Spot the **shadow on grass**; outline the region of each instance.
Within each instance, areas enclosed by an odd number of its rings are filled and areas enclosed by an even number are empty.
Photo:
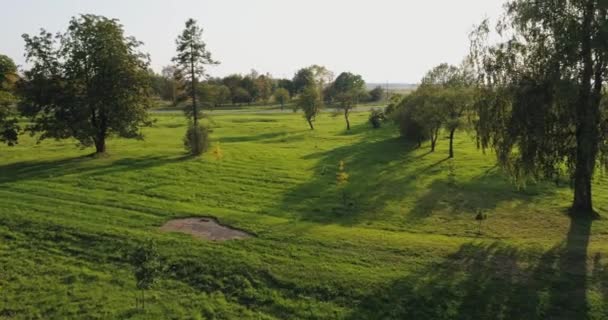
[[[546,252],[530,250],[525,251],[500,243],[485,244],[477,243],[468,243],[442,261],[393,282],[386,286],[377,288],[370,296],[364,297],[348,319],[531,319],[588,319],[590,310],[587,295],[587,253],[591,224],[591,219],[572,219],[567,238]],[[608,273],[605,266],[601,266],[598,259],[598,266],[594,268],[597,277],[606,279]],[[595,289],[603,292],[605,298],[607,283],[597,283]]]
[[[313,153],[303,157],[307,160],[317,160],[312,179],[288,191],[281,202],[282,211],[295,213],[300,220],[324,223],[337,223],[345,225],[353,225],[384,218],[388,215],[398,213],[401,202],[405,199],[412,202],[411,210],[402,213],[414,221],[428,217],[436,211],[449,209],[454,214],[469,214],[473,217],[477,210],[493,209],[501,203],[513,200],[528,201],[540,193],[545,195],[554,191],[542,184],[520,191],[493,166],[475,177],[469,178],[455,178],[456,173],[466,169],[450,167],[455,166],[452,160],[438,153],[431,153],[394,135],[392,128],[372,129],[363,124],[353,127],[352,133],[359,135],[360,140],[352,144]],[[344,161],[346,172],[349,176],[348,182],[344,188],[337,185],[336,178],[340,161]],[[391,211],[384,210],[389,204],[397,208]],[[347,199],[346,204],[341,201],[344,189]]]
[[[86,176],[95,176],[144,169],[187,160],[193,157],[185,155],[173,156],[152,156],[137,158],[122,158],[114,161],[95,158],[87,155],[73,158],[43,161],[29,161],[13,163],[0,166],[0,184],[20,181],[53,178],[74,174]]]
[[[302,220],[321,222],[338,222],[347,224],[355,223],[360,219],[359,215],[371,206],[376,206],[401,197],[405,187],[415,182],[415,176],[398,173],[397,167],[404,165],[411,157],[413,146],[399,138],[387,138],[387,135],[379,132],[371,132],[363,137],[362,141],[333,149],[315,152],[302,158],[309,160],[319,160],[314,168],[314,175],[312,179],[286,192],[280,205],[283,211],[297,213]],[[350,177],[346,187],[347,197],[346,206],[342,201],[341,191],[336,184],[336,177],[340,160],[345,162],[346,171]]]

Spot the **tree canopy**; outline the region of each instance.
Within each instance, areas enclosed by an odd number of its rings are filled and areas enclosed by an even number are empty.
[[[605,122],[600,109],[608,67],[608,23],[606,17],[608,5],[605,1],[591,0],[567,0],[548,3],[541,1],[517,0],[506,3],[506,18],[497,25],[496,32],[504,40],[495,45],[488,45],[489,25],[487,21],[481,24],[473,34],[471,55],[479,75],[479,85],[482,91],[476,104],[479,117],[476,127],[480,144],[484,148],[494,148],[497,152],[499,163],[518,179],[533,178],[557,179],[564,174],[570,175],[574,188],[573,212],[588,214],[593,212],[591,181],[598,162],[606,148],[607,135]]]
[[[0,142],[5,143],[11,146],[17,143],[19,130],[18,122],[14,116],[12,107],[17,101],[14,92],[16,83],[18,79],[17,68],[12,59],[5,55],[0,54]]]
[[[332,85],[332,93],[338,102],[338,107],[342,109],[347,126],[347,130],[350,130],[349,114],[352,109],[359,101],[360,96],[365,92],[365,82],[361,76],[348,72],[342,72],[335,80]]]
[[[39,139],[52,138],[61,139],[73,137],[84,146],[95,145],[97,154],[106,151],[106,139],[110,134],[126,138],[142,138],[141,127],[150,124],[148,120],[149,92],[148,56],[137,50],[141,43],[132,37],[125,36],[123,29],[117,20],[94,15],[82,15],[71,19],[67,31],[55,37],[43,29],[37,36],[23,35],[26,45],[26,59],[33,66],[25,72],[24,78],[19,87],[21,99],[20,108],[23,114],[30,117],[31,123],[27,129],[34,133],[41,133]]]

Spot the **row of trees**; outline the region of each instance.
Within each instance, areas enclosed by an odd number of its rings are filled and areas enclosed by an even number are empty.
[[[279,104],[283,107],[290,102],[292,97],[295,97],[304,91],[305,87],[314,82],[314,72],[326,72],[325,76],[332,76],[326,79],[323,95],[325,104],[335,102],[337,93],[333,92],[327,84],[333,81],[333,74],[323,67],[314,65],[313,66],[301,69],[295,74],[293,79],[275,79],[269,74],[261,74],[254,70],[246,75],[235,74],[220,78],[209,78],[199,84],[198,89],[202,104],[210,108],[230,104],[246,104],[257,103],[266,104],[272,102]],[[166,66],[160,74],[151,73],[153,93],[164,101],[171,101],[174,105],[183,101],[179,99],[182,94],[180,86],[183,77],[174,66]],[[365,102],[380,102],[384,96],[384,90],[380,86],[368,91],[363,88],[358,96],[358,101]]]
[[[202,30],[192,18],[186,22],[185,29],[176,40],[177,52],[172,66],[164,69],[161,76],[151,76],[148,55],[139,50],[142,43],[124,33],[123,27],[118,20],[95,15],[81,15],[71,19],[66,32],[53,34],[43,29],[36,35],[24,34],[26,60],[31,67],[19,74],[13,61],[5,56],[0,56],[0,141],[11,145],[15,144],[22,129],[38,136],[39,140],[50,138],[58,139],[75,138],[83,147],[94,146],[97,154],[106,153],[106,141],[109,136],[142,139],[141,128],[151,124],[147,111],[155,94],[186,106],[185,113],[190,122],[185,138],[185,146],[195,156],[205,151],[208,145],[207,129],[200,125],[201,109],[229,103],[267,102],[272,98],[283,106],[296,99],[295,109],[302,108],[312,130],[314,119],[324,104],[333,104],[343,110],[348,130],[350,129],[349,112],[358,102],[370,95],[379,100],[383,93],[381,87],[367,93],[362,76],[344,72],[334,80],[334,74],[323,66],[315,65],[300,69],[292,79],[273,79],[270,75],[253,72],[246,76],[234,75],[223,78],[209,78],[205,68],[219,63],[212,58],[202,38]],[[28,125],[23,128],[18,127],[17,116],[28,117]]]
[[[400,101],[393,116],[397,121],[403,136],[417,142],[419,146],[424,140],[430,140],[430,152],[435,151],[436,146],[440,132],[445,129],[449,134],[449,158],[454,158],[454,150],[453,143],[456,131],[464,126],[470,119],[476,92],[474,88],[474,77],[471,70],[464,63],[461,67],[445,64],[441,64],[429,71],[423,78],[419,87]]]
[[[426,75],[418,89],[395,104],[392,116],[399,122],[402,134],[419,143],[428,139],[434,151],[440,129],[449,132],[450,147],[449,156],[454,157],[453,142],[455,131],[466,123],[474,130],[480,149],[492,149],[496,152],[499,164],[517,180],[536,179],[557,180],[564,176],[569,178],[574,189],[572,212],[583,216],[594,215],[592,199],[592,180],[598,166],[608,166],[608,112],[606,94],[606,78],[608,74],[608,3],[596,0],[571,0],[555,2],[549,5],[541,1],[525,0],[514,0],[507,3],[505,17],[496,26],[496,33],[502,41],[489,45],[491,29],[487,20],[479,25],[471,35],[471,52],[461,67],[439,65]]]

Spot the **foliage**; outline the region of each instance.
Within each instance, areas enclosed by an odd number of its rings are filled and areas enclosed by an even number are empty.
[[[465,121],[464,117],[472,110],[474,91],[472,88],[473,80],[473,76],[467,65],[463,64],[460,68],[446,64],[440,64],[428,72],[422,80],[420,87],[416,90],[422,90],[434,106],[433,110],[437,112],[436,117],[441,124],[449,133],[449,158],[454,158],[454,153],[453,143],[456,130],[462,127]]]
[[[338,103],[338,107],[342,109],[347,126],[347,130],[350,130],[349,114],[352,109],[359,101],[360,97],[364,91],[365,87],[365,83],[361,76],[353,74],[349,72],[342,72],[331,85],[333,94],[334,94]]]
[[[245,89],[241,87],[236,87],[232,92],[232,99],[233,103],[248,103],[252,102],[252,97],[250,93]]]
[[[315,85],[315,80],[313,71],[309,68],[303,68],[298,70],[294,76],[292,82],[295,94],[299,94],[303,92],[305,88]]]
[[[10,146],[16,145],[20,129],[17,118],[12,115],[12,105],[16,103],[17,99],[14,94],[15,87],[15,83],[18,79],[17,68],[13,61],[8,56],[0,54],[0,142],[5,143]]]
[[[130,261],[133,266],[133,271],[136,281],[136,287],[142,292],[142,308],[145,308],[145,299],[144,292],[152,287],[152,286],[156,281],[162,270],[162,266],[160,257],[156,243],[152,240],[149,239],[138,245],[131,254]]]
[[[191,124],[188,129],[184,138],[184,146],[188,153],[195,156],[198,156],[207,151],[210,144],[209,131],[207,127],[201,124],[197,125]]]
[[[125,36],[121,25],[116,20],[94,15],[82,15],[71,19],[67,31],[57,36],[57,40],[43,29],[38,36],[23,35],[26,45],[26,59],[33,66],[25,73],[19,89],[22,100],[20,106],[22,113],[30,118],[31,125],[27,129],[33,133],[41,132],[39,139],[53,138],[62,139],[73,137],[84,146],[95,145],[97,153],[103,153],[106,149],[105,144],[107,136],[114,135],[127,138],[143,138],[140,128],[149,124],[147,110],[149,103],[149,95],[148,56],[136,50],[142,44],[131,37]]]
[[[424,122],[424,104],[420,104],[419,92],[415,92],[403,98],[395,109],[391,114],[391,116],[398,126],[402,137],[417,144],[419,148],[424,140],[428,140],[437,127],[429,127],[431,123],[429,122]],[[432,113],[426,113],[426,115],[430,115]]]
[[[277,88],[274,92],[274,100],[281,105],[281,109],[283,109],[285,104],[289,102],[290,100],[290,94],[288,90],[284,88]]]
[[[298,100],[295,106],[296,109],[302,109],[304,113],[304,116],[307,121],[309,125],[311,130],[315,130],[314,129],[313,123],[316,117],[320,112],[322,105],[322,99],[320,94],[319,89],[316,85],[310,85],[305,88],[301,94],[299,95]]]
[[[601,129],[600,103],[608,70],[608,59],[606,21],[608,7],[604,1],[590,0],[574,0],[560,1],[550,5],[543,2],[528,0],[519,0],[507,2],[505,20],[498,24],[496,30],[502,41],[492,46],[488,45],[489,30],[488,21],[483,22],[472,35],[471,59],[475,64],[482,93],[477,102],[478,121],[476,126],[480,147],[496,149],[500,165],[520,181],[528,179],[559,179],[564,169],[571,178],[574,189],[573,211],[585,215],[593,214],[592,195],[592,180],[596,165],[608,137]]]
[[[384,121],[387,119],[383,110],[377,108],[373,108],[370,112],[369,118],[368,120],[374,129],[379,129]]]
[[[385,94],[385,93],[384,89],[380,86],[376,86],[375,88],[369,91],[370,101],[374,102],[378,102],[382,100]]]
[[[220,63],[212,59],[211,54],[206,48],[206,44],[202,38],[203,29],[198,25],[195,19],[188,19],[185,24],[185,28],[182,33],[176,40],[177,50],[177,55],[172,59],[185,82],[185,92],[190,99],[191,109],[185,114],[193,120],[195,127],[200,117],[200,111],[197,104],[197,83],[199,79],[207,77],[206,66],[219,64]]]

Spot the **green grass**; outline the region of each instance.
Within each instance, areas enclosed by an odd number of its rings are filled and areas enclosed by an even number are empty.
[[[429,154],[427,146],[417,149],[400,139],[390,124],[379,130],[368,128],[367,113],[352,114],[353,131],[345,132],[343,118],[323,114],[316,123],[317,130],[310,131],[300,114],[218,115],[211,119],[215,144],[219,141],[225,157],[218,162],[210,153],[199,159],[185,157],[182,145],[185,123],[182,115],[157,115],[155,126],[146,130],[146,141],[114,139],[109,142],[109,157],[89,158],[91,149],[78,149],[73,141],[45,141],[39,145],[26,135],[17,147],[0,146],[0,319],[157,319],[603,319],[608,317],[608,224],[604,218],[596,221],[572,220],[565,214],[572,192],[564,185],[537,183],[519,191],[496,167],[493,155],[478,152],[471,137],[459,132],[455,159],[447,160],[447,141],[441,140],[437,151]],[[147,237],[157,241],[167,270],[149,293],[146,312],[135,310],[136,285],[125,255]],[[170,218],[208,215],[257,235],[249,240],[218,243],[197,240],[187,235],[159,232],[157,228]],[[335,180],[339,160],[344,160],[350,178],[347,186],[348,204],[344,207]],[[601,176],[595,180],[595,202],[602,215],[608,211],[607,177]],[[481,208],[489,215],[479,236],[475,213]]]

